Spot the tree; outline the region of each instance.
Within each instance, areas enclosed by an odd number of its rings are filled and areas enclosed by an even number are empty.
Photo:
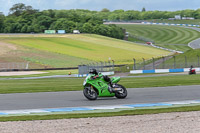
[[[39,10],[31,8],[33,7],[31,6],[25,6],[25,11],[23,12],[26,12],[28,14],[33,14],[39,12]]]
[[[184,17],[184,16],[187,17],[194,17],[194,10],[193,10],[185,9],[187,10],[182,10],[181,12],[181,16]]]
[[[106,8],[104,8],[100,11],[103,12],[110,12],[110,10]]]
[[[52,18],[56,17],[55,16],[55,12],[51,9],[49,9],[48,12],[48,16]]]
[[[34,23],[39,25],[45,27],[45,29],[49,29],[50,26],[52,22],[52,18],[49,17],[44,15],[42,15],[38,17],[34,22]]]
[[[121,19],[120,18],[119,14],[115,13],[111,13],[110,15],[109,13],[108,20],[112,21],[117,20]]]
[[[5,33],[15,33],[15,27],[14,29],[15,25],[15,18],[13,17],[8,17],[5,19],[3,31]]]
[[[146,10],[144,6],[142,9],[142,12],[145,12]]]
[[[87,33],[93,33],[93,28],[92,24],[88,23],[86,23],[83,25],[82,32]]]
[[[17,3],[19,4],[12,5],[14,6],[10,8],[9,13],[10,14],[17,16],[20,16],[21,15],[24,10],[25,12],[26,7],[25,4],[21,3]]]
[[[144,20],[148,19],[152,19],[152,13],[154,12],[150,11],[145,11],[147,12],[141,12],[140,16],[141,14],[141,19],[145,19]]]
[[[9,10],[9,14],[11,15],[20,16],[23,12],[27,12],[28,14],[32,14],[38,12],[38,10],[33,9],[32,6],[26,6],[25,4],[21,3],[16,3],[18,4],[14,4]]]
[[[196,19],[200,19],[200,8],[198,9],[194,12],[194,18]]]
[[[21,28],[21,33],[27,33],[28,29],[28,27],[29,26],[25,25]]]
[[[61,30],[66,30],[66,32],[71,33],[72,33],[72,32],[76,27],[76,23],[72,21],[68,21],[68,19],[64,18],[60,18],[62,19],[59,19],[51,24],[50,29],[56,30],[63,29]]]
[[[4,23],[5,17],[1,11],[0,13],[0,33],[3,32]]]

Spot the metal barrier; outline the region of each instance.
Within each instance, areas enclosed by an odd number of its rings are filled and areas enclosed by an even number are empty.
[[[0,70],[5,70],[18,69],[28,69],[29,67],[29,63],[19,62],[14,62],[12,63],[0,63]]]

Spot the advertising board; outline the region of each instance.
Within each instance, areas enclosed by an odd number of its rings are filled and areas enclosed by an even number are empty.
[[[43,33],[48,34],[55,34],[57,32],[54,30],[45,30],[45,32]]]

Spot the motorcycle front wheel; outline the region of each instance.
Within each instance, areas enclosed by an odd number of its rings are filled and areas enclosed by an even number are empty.
[[[83,91],[84,96],[89,100],[96,100],[98,96],[95,90],[94,90],[90,87],[85,87]]]
[[[115,91],[115,95],[118,99],[122,99],[126,98],[127,94],[127,91],[125,87],[121,85],[117,84],[119,87],[120,89],[121,87],[121,90],[116,92]]]

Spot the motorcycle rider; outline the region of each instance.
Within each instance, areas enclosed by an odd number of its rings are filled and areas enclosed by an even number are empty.
[[[189,70],[189,74],[196,74],[196,70],[194,68],[192,64]]]
[[[112,90],[113,85],[112,87],[112,82],[110,78],[106,75],[102,75],[101,73],[98,73],[96,69],[90,69],[89,72],[90,74],[94,74],[95,75],[91,77],[94,79],[103,77],[104,80],[109,83],[108,85],[108,89],[110,93],[114,92]]]

